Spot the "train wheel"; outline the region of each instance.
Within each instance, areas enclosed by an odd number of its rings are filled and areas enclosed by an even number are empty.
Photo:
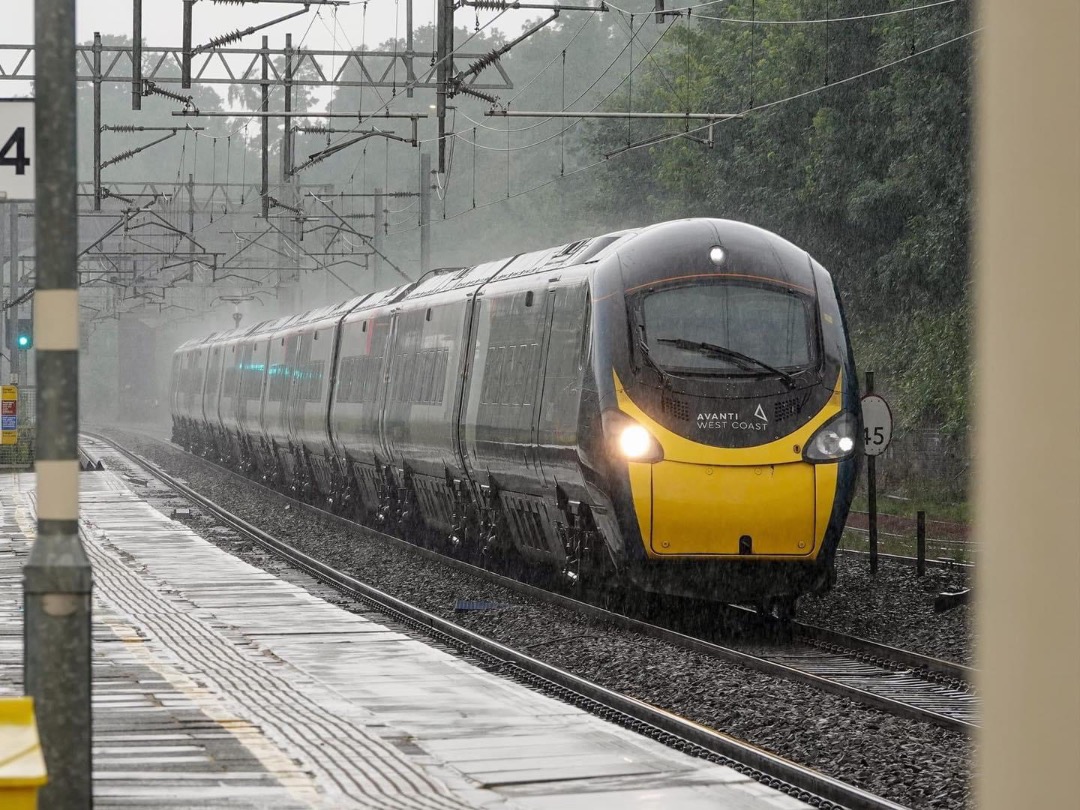
[[[785,595],[778,597],[772,597],[758,604],[757,611],[761,616],[776,620],[786,625],[794,621],[798,596]]]

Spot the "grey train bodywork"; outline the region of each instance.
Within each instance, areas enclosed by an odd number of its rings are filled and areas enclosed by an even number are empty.
[[[805,252],[769,232],[738,222],[697,218],[615,233],[470,267],[429,273],[417,282],[305,313],[186,342],[173,355],[173,441],[282,489],[402,535],[438,542],[477,559],[508,554],[574,577],[618,574],[642,588],[732,600],[786,600],[829,586],[835,552],[854,486],[858,448],[811,459],[809,447],[858,426],[856,375],[833,280]],[[726,365],[675,337],[646,337],[646,324],[699,337],[713,328],[693,305],[713,295],[726,308],[745,298],[775,320],[774,334],[784,333],[785,368],[755,368],[738,359]],[[618,450],[618,430],[643,424],[654,441],[641,461]],[[710,417],[760,413],[757,423]],[[735,307],[727,317],[731,333],[741,316]]]

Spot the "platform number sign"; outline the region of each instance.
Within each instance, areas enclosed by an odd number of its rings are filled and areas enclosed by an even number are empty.
[[[35,171],[36,162],[35,151],[34,105],[33,99],[0,99],[0,200],[29,201],[34,199]]]
[[[866,456],[877,456],[884,452],[891,440],[892,426],[892,420],[891,411],[886,400],[877,394],[870,394],[863,397],[861,401],[864,430],[864,445]]]
[[[18,399],[18,390],[16,386],[0,386],[0,445],[17,445]]]

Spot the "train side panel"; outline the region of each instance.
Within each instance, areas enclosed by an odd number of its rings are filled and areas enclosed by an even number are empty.
[[[459,378],[457,371],[461,364],[468,304],[464,295],[444,294],[405,302],[395,316],[389,355],[389,375],[391,382],[387,395],[382,424],[383,443],[393,461],[393,473],[399,485],[415,503],[425,524],[444,533],[451,531],[454,510],[453,495],[449,482],[464,475],[457,453],[453,422]]]
[[[379,445],[379,422],[385,384],[385,358],[391,323],[390,305],[408,288],[399,287],[371,295],[343,316],[338,327],[332,389],[329,393],[328,409],[329,441],[338,479],[333,493],[340,507],[372,516],[378,509],[382,478],[381,466],[386,461]]]

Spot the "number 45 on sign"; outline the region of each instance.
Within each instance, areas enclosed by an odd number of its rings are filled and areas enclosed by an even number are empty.
[[[34,101],[30,99],[0,99],[0,200],[19,201],[33,201],[35,181],[34,168],[36,161],[33,154],[35,146],[34,113]]]
[[[864,429],[864,444],[866,456],[877,456],[884,452],[891,440],[892,424],[891,410],[886,400],[877,394],[869,394],[862,398],[861,405]]]

